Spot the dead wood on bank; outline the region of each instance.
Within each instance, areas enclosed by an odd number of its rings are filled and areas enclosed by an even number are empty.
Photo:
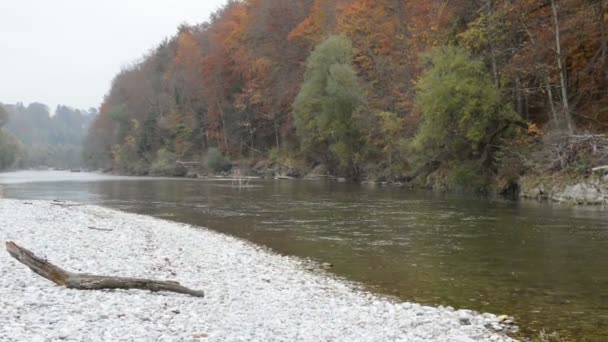
[[[190,295],[197,297],[204,297],[204,292],[190,289],[185,287],[174,281],[161,281],[138,278],[103,276],[69,272],[43,259],[38,257],[28,250],[19,246],[13,242],[6,242],[6,249],[10,255],[28,267],[37,274],[51,281],[60,286],[72,289],[87,290],[120,289],[135,289],[148,290],[154,292],[164,291]]]

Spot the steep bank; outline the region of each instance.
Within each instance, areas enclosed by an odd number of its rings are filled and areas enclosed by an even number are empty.
[[[228,340],[377,341],[397,340],[410,341],[513,341],[485,326],[499,328],[497,316],[489,314],[480,315],[470,311],[427,307],[411,303],[403,303],[367,293],[341,280],[306,270],[304,261],[280,256],[245,242],[200,228],[91,206],[62,207],[46,202],[27,203],[11,200],[0,200],[0,240],[13,240],[69,270],[94,273],[145,277],[177,280],[186,286],[205,290],[207,295],[203,300],[174,294],[135,291],[101,291],[87,292],[60,288],[35,275],[5,253],[0,254],[0,341],[61,339],[66,340],[199,340],[222,341]],[[113,231],[92,230],[87,227],[105,228]]]

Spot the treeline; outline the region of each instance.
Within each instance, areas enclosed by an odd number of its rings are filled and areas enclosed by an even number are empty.
[[[176,36],[163,42],[140,61],[117,75],[89,134],[84,158],[93,166],[128,173],[146,174],[177,162],[202,160],[209,148],[217,148],[229,158],[271,158],[281,165],[304,170],[321,165],[331,174],[357,178],[413,180],[425,185],[487,189],[491,182],[503,189],[534,165],[534,151],[542,148],[545,135],[604,131],[608,125],[608,58],[606,0],[290,0],[247,0],[230,1],[205,24],[180,27]]]
[[[15,105],[0,105],[4,114],[5,120],[0,120],[0,123],[4,123],[4,135],[11,143],[1,145],[5,148],[0,154],[0,158],[5,159],[1,169],[12,168],[32,168],[36,167],[77,168],[83,166],[82,155],[82,144],[97,112],[97,109],[81,110],[62,105],[57,106],[53,116],[46,105],[39,103],[32,103],[26,106],[20,103]]]

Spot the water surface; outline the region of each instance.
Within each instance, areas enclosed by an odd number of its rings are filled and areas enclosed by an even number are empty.
[[[529,202],[515,202],[456,196],[440,196],[426,192],[325,182],[287,181],[255,181],[245,188],[233,186],[230,182],[175,179],[134,178],[60,172],[0,173],[0,192],[6,197],[25,199],[60,199],[91,203],[203,226],[265,245],[280,253],[299,256],[334,264],[332,272],[367,285],[371,290],[426,304],[452,306],[515,316],[526,333],[532,335],[540,330],[555,331],[575,341],[608,341],[608,211],[593,207],[570,207]]]

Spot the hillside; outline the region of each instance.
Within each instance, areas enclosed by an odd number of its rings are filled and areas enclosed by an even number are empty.
[[[179,28],[178,33],[116,76],[87,139],[85,158],[91,166],[128,174],[172,173],[177,161],[200,161],[210,171],[207,150],[220,151],[227,159],[240,160],[239,170],[264,167],[283,174],[304,175],[314,168],[336,176],[360,179],[409,182],[434,188],[505,192],[517,185],[522,174],[564,173],[586,178],[594,167],[608,163],[606,146],[598,150],[572,137],[590,134],[600,139],[608,124],[608,58],[606,1],[558,0],[529,1],[349,0],[232,0],[214,14],[209,22]],[[571,138],[575,147],[564,152],[555,142]],[[547,165],[547,160],[563,160],[557,165]]]

